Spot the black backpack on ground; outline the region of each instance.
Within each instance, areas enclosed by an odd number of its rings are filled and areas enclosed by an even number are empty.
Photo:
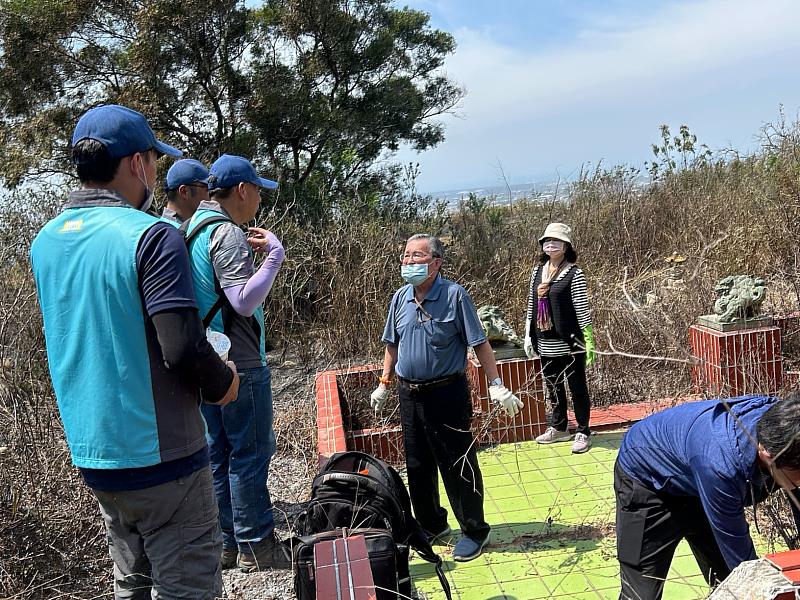
[[[369,597],[378,600],[397,600],[401,598],[411,598],[411,581],[409,571],[409,546],[395,543],[390,530],[374,528],[354,529],[338,528],[332,531],[294,538],[295,592],[298,600],[329,600],[323,597],[317,597],[317,584],[321,583],[323,590],[330,590],[330,580],[318,582],[319,578],[327,579],[316,567],[315,552],[318,544],[346,538],[352,539],[356,536],[362,536],[366,547],[375,595]],[[351,568],[355,570],[356,566],[346,558],[346,551],[340,554],[336,561],[339,565],[335,582],[336,598],[364,597],[363,592],[368,590],[359,590],[354,587],[353,581],[361,578],[349,573]]]
[[[413,548],[421,558],[434,564],[436,572],[448,600],[451,598],[449,585],[443,571],[441,557],[434,552],[423,529],[412,515],[409,495],[401,478],[397,471],[376,457],[356,451],[333,454],[313,482],[310,506],[298,517],[295,528],[299,536],[295,541],[295,591],[301,600],[314,598],[313,563],[313,544],[320,539],[331,539],[344,533],[365,535],[376,585],[402,594],[377,589],[377,599],[393,599],[411,596],[411,580],[409,574],[409,549]],[[396,588],[391,585],[392,578],[378,571],[388,569],[385,553],[386,542],[378,530],[389,532],[393,541]],[[348,531],[335,531],[342,528]]]

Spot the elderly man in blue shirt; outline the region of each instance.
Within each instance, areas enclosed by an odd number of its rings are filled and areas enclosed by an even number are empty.
[[[438,238],[423,233],[410,237],[401,258],[401,274],[407,284],[396,292],[391,300],[383,338],[386,345],[383,371],[378,388],[372,393],[371,402],[376,411],[381,409],[389,395],[388,385],[396,372],[410,494],[416,517],[433,542],[450,533],[446,510],[441,506],[438,488],[437,466],[453,511],[461,527],[462,536],[452,552],[455,561],[469,561],[479,556],[489,539],[490,527],[484,519],[482,478],[471,430],[472,405],[465,372],[467,347],[473,347],[490,381],[489,393],[492,399],[513,417],[524,404],[505,387],[499,377],[493,352],[482,328],[472,301],[463,287],[442,277],[439,272],[444,258],[443,246]]]
[[[620,600],[660,599],[675,549],[682,539],[686,538],[705,578],[712,587],[743,561],[755,559],[756,555],[744,509],[763,500],[772,492],[782,488],[794,492],[800,482],[800,394],[794,393],[784,399],[767,396],[748,396],[723,400],[707,400],[683,404],[652,415],[633,426],[623,440],[615,467],[614,480],[617,508],[617,543],[621,583]]]

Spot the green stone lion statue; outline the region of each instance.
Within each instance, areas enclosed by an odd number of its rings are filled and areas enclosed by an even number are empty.
[[[491,305],[487,305],[478,309],[477,313],[488,340],[494,345],[500,342],[508,342],[520,348],[524,346],[524,341],[516,334],[514,330],[506,321],[503,313],[499,307]]]
[[[730,323],[735,321],[757,317],[760,313],[760,308],[766,297],[766,285],[764,279],[743,275],[723,277],[716,285],[714,290],[718,297],[714,305],[714,312],[719,323]]]

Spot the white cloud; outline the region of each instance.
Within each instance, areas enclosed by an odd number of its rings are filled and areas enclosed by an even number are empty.
[[[582,32],[577,43],[571,47],[552,49],[543,54],[531,56],[467,30],[455,32],[460,48],[448,63],[450,73],[468,87],[470,95],[464,107],[465,116],[478,117],[485,115],[545,113],[566,103],[585,102],[588,96],[596,101],[624,97],[625,90],[638,94],[652,87],[662,89],[672,82],[678,84],[694,75],[716,70],[779,51],[793,51],[800,47],[800,4],[794,0],[774,0],[766,2],[753,2],[749,0],[708,0],[704,2],[682,3],[662,10],[627,30],[622,22],[616,32],[589,30]],[[520,100],[525,102],[525,110],[520,110]]]
[[[484,172],[490,182],[495,176],[491,165],[509,160],[514,172],[531,171],[516,157],[522,152],[541,163],[549,158],[519,140],[527,136],[537,138],[542,134],[576,136],[570,129],[589,114],[615,122],[615,130],[597,135],[630,135],[623,126],[626,114],[641,113],[651,103],[654,113],[649,117],[654,139],[657,126],[669,117],[669,101],[676,105],[690,99],[701,104],[705,96],[717,106],[702,106],[704,114],[725,110],[715,93],[747,87],[749,81],[763,80],[768,87],[776,77],[796,78],[795,58],[800,47],[800,3],[795,0],[704,0],[671,4],[631,22],[608,13],[563,43],[538,51],[514,48],[475,30],[461,29],[453,32],[460,46],[447,63],[447,73],[466,87],[468,94],[460,109],[461,119],[446,119],[448,139],[443,145],[416,158],[423,164],[423,187],[444,185],[446,171],[453,173],[450,179],[459,179],[454,169],[466,167],[469,173]],[[599,148],[600,155],[576,155],[573,164],[606,156]],[[773,112],[779,102],[790,99],[777,97],[770,101]],[[730,96],[731,104],[741,106],[743,98]],[[684,115],[697,108],[686,103]],[[763,119],[771,118],[775,112],[763,115]],[[510,160],[501,156],[507,150]]]

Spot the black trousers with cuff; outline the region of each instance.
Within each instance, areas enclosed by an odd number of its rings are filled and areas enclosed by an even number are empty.
[[[616,497],[616,515],[617,553],[620,566],[621,593],[620,600],[660,600],[673,556],[680,541],[686,538],[703,575],[710,586],[714,586],[728,576],[730,572],[714,536],[712,529],[699,498],[676,496],[654,492],[629,476],[616,463],[614,471],[614,486]]]
[[[425,530],[436,534],[447,527],[447,511],[441,506],[437,470],[440,474],[452,509],[464,535],[478,541],[484,540],[491,529],[484,519],[483,498],[483,482],[471,429],[472,407],[466,376],[462,375],[443,384],[413,386],[402,380],[397,381],[410,496],[416,518]]]
[[[568,427],[566,385],[570,388],[577,426],[577,432],[589,435],[590,402],[586,377],[585,354],[581,353],[553,357],[541,356],[542,371],[544,376],[548,399],[551,409],[550,425],[560,431],[566,431]]]

